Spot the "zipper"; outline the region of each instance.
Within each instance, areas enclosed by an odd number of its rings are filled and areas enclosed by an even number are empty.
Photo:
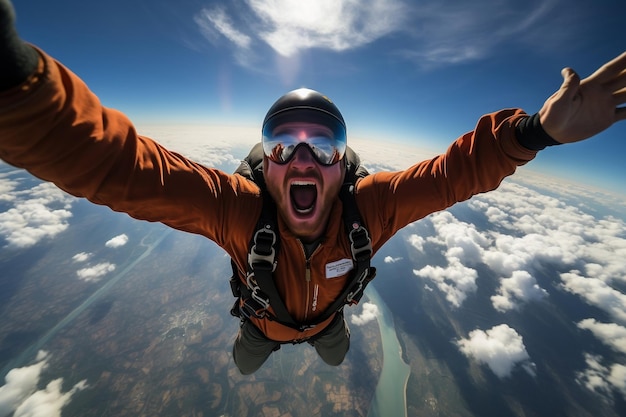
[[[305,323],[307,320],[310,307],[309,305],[311,301],[310,299],[311,293],[310,287],[311,279],[311,259],[314,254],[318,251],[321,245],[318,245],[308,258],[306,254],[303,243],[299,241],[303,254],[305,258],[305,270],[306,292],[304,320]]]
[[[311,280],[311,275],[310,262],[310,258],[308,259],[306,259],[306,266],[305,275],[305,279],[307,282],[308,284]]]
[[[305,310],[304,321],[306,322],[308,318],[309,307],[310,297],[310,290],[311,274],[310,261],[310,257],[306,259],[306,266],[305,273],[306,289]]]

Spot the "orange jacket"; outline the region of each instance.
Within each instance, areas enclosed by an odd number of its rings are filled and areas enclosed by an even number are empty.
[[[151,139],[137,134],[130,121],[120,112],[102,106],[98,99],[75,74],[39,50],[41,57],[37,71],[22,85],[0,94],[0,158],[44,180],[53,182],[68,193],[128,214],[134,218],[161,222],[176,229],[202,235],[214,241],[233,258],[241,271],[245,271],[248,245],[261,210],[262,198],[256,184],[240,176],[205,167],[166,149]],[[527,114],[512,108],[481,117],[475,130],[456,140],[444,154],[417,164],[404,171],[375,173],[359,181],[356,188],[356,201],[376,251],[401,228],[412,222],[483,192],[496,188],[503,178],[537,154],[521,146],[515,138],[515,125]],[[285,226],[279,217],[281,244],[275,276],[276,285],[290,314],[298,321],[307,322],[324,312],[344,286],[348,274],[334,278],[333,262],[351,259],[350,245],[341,223],[342,202],[337,198],[334,204],[325,238],[308,261],[300,242]],[[270,338],[277,341],[301,340],[320,332],[331,319],[303,333],[268,320],[255,320],[255,324]]]

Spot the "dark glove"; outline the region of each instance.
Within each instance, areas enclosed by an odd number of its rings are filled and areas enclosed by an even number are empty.
[[[20,84],[27,79],[30,74],[35,71],[38,61],[38,55],[35,50],[20,39],[15,27],[15,13],[10,0],[0,0],[0,91],[7,90]]]

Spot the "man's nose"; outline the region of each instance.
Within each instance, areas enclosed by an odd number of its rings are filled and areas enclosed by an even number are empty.
[[[300,169],[305,169],[314,166],[315,162],[314,158],[312,154],[311,150],[308,145],[300,145],[296,150],[291,164]]]

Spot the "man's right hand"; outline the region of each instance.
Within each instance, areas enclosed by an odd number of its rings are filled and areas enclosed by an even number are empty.
[[[0,0],[0,91],[7,90],[20,84],[35,70],[38,58],[36,51],[21,40],[15,28],[15,12],[12,4],[10,0]]]

